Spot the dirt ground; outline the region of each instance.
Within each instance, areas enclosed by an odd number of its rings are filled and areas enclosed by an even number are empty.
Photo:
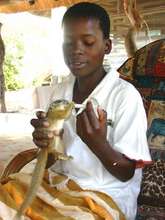
[[[16,115],[12,114],[14,115],[10,115],[10,117],[7,115],[4,116],[0,115],[0,175],[1,175],[4,169],[9,162],[14,156],[20,152],[28,149],[35,148],[35,146],[32,140],[32,128],[30,124],[30,116],[21,115]],[[28,167],[26,170],[28,171]]]

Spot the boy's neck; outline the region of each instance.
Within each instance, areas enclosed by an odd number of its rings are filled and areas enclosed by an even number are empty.
[[[90,76],[84,77],[80,77],[76,79],[74,87],[73,96],[73,101],[77,103],[82,103],[92,92],[104,77],[106,73],[104,70],[102,73],[95,77],[92,74],[91,78]]]

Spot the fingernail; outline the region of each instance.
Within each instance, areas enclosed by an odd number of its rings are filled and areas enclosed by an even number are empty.
[[[49,127],[49,122],[45,121],[44,120],[43,124],[45,127]]]
[[[48,137],[51,138],[54,136],[52,133],[48,133]]]

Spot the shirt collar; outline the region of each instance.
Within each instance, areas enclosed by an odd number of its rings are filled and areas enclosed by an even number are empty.
[[[80,109],[77,113],[78,114],[85,108],[87,102],[90,100],[92,101],[93,99],[100,107],[103,100],[105,98],[106,98],[107,91],[110,91],[112,89],[115,82],[119,77],[119,73],[115,70],[114,69],[110,69],[109,71],[101,81],[87,98],[83,101],[82,106],[83,104],[84,108]],[[70,74],[69,79],[69,84],[68,82],[69,87],[68,96],[69,99],[72,99],[73,95],[73,90],[74,84],[76,79],[74,75],[73,77],[73,74]]]

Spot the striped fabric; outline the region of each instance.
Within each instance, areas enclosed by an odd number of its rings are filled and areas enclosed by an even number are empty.
[[[55,174],[49,171],[46,171],[42,185],[37,192],[37,196],[30,207],[26,211],[25,216],[23,216],[21,220],[26,220],[30,219],[35,220],[98,220],[125,220],[124,216],[112,198],[103,193],[95,191],[87,190],[83,190],[73,181],[69,179],[63,175]],[[18,208],[22,202],[26,193],[29,183],[30,185],[31,175],[22,173],[18,173],[13,175],[12,175],[0,184],[0,220],[11,220],[14,216]]]

